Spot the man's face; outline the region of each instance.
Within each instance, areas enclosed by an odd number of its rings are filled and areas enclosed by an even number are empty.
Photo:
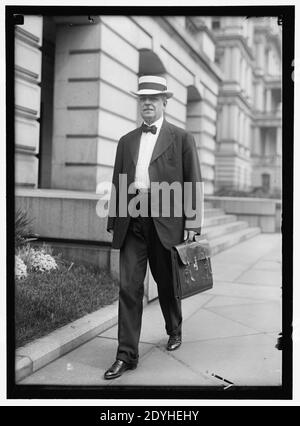
[[[140,112],[142,117],[146,123],[150,124],[154,122],[159,119],[162,115],[165,109],[167,103],[166,98],[162,95],[140,95],[139,98]]]

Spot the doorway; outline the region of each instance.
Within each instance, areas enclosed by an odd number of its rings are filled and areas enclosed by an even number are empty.
[[[38,158],[39,159],[38,182],[38,188],[51,188],[51,175],[52,153],[53,118],[53,106],[54,84],[54,72],[55,50],[55,36],[56,26],[52,17],[44,17],[43,22],[42,62],[41,93],[40,127],[40,142]]]

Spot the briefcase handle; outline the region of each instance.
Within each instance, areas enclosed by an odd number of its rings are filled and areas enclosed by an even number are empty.
[[[207,254],[205,257],[205,258],[207,262],[207,264],[209,268],[209,272],[212,273],[210,258]],[[193,263],[193,262],[190,262],[189,262],[187,254],[186,255],[186,263],[188,266],[192,263]],[[194,257],[194,262],[195,263],[197,263],[197,259],[198,258]],[[185,240],[185,245],[187,248],[187,240]]]

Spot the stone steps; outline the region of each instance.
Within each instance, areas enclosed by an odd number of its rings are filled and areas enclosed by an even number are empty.
[[[248,223],[244,221],[234,221],[229,223],[223,224],[216,226],[212,226],[208,228],[204,228],[202,234],[209,240],[225,235],[230,233],[231,234],[237,231],[244,229],[248,227]]]
[[[227,214],[221,209],[215,208],[207,203],[204,204],[204,225],[201,238],[195,237],[201,241],[202,236],[208,239],[211,250],[211,258],[218,253],[253,237],[261,232],[260,228],[249,227],[249,224],[245,221],[237,220],[237,215]],[[148,301],[154,300],[158,296],[157,291],[157,287],[150,271],[149,276],[148,295],[147,293]]]
[[[231,233],[209,240],[211,249],[212,256],[235,245],[240,243],[255,236],[261,232],[260,228],[256,227],[247,227],[247,228]]]
[[[205,217],[205,211],[204,213],[204,224],[205,228],[212,227],[210,226],[215,226],[224,224],[234,222],[238,219],[237,218],[235,215],[227,214],[219,215],[206,218]]]
[[[205,209],[210,209],[214,208],[213,203],[212,201],[206,201],[205,199],[204,204]]]
[[[218,216],[221,216],[225,214],[224,211],[224,210],[217,208],[206,208],[205,206],[204,213],[204,217],[206,218]]]
[[[204,226],[202,234],[204,236],[208,239],[211,247],[212,255],[216,254],[241,242],[253,237],[262,231],[257,227],[249,227],[248,222],[237,220],[237,215],[228,214],[224,213],[224,210],[218,208],[214,208],[209,203],[205,203],[204,218]]]

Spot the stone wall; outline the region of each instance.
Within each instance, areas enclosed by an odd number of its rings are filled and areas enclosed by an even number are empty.
[[[41,80],[42,57],[41,52],[43,35],[42,24],[47,30],[49,17],[25,17],[25,29],[17,28],[16,43],[16,68],[19,73],[16,80],[17,105],[17,175],[19,184],[38,187],[38,173],[43,174],[39,184],[44,187],[85,191],[96,191],[97,183],[111,180],[117,143],[121,136],[140,125],[137,100],[131,92],[137,89],[138,75],[147,68],[148,72],[164,74],[167,79],[169,89],[175,93],[168,103],[166,117],[169,121],[192,132],[195,137],[207,193],[214,193],[215,165],[216,111],[221,74],[214,61],[214,40],[209,33],[198,33],[195,37],[187,31],[184,20],[166,17],[136,16],[103,16],[93,17],[93,24],[84,16],[58,16],[51,18],[51,27],[55,33],[53,38],[54,54],[53,107],[52,141],[47,141],[47,147],[42,146],[42,166],[35,156],[39,151],[39,143],[44,144],[49,134],[50,123],[43,122],[42,133],[45,137],[39,141],[39,112],[41,87],[46,97],[50,96],[45,89],[49,82]],[[21,34],[26,28],[31,30],[26,36],[26,43],[20,40]],[[152,60],[146,64],[144,52],[150,52]]]
[[[41,61],[42,32],[43,18],[40,16],[28,16],[24,15],[24,25],[16,25],[15,32],[15,137],[16,159],[16,176],[15,174],[16,185],[19,185],[36,188],[38,183],[38,160],[36,156],[39,152],[39,138],[40,126],[38,120],[40,116],[40,103]]]

